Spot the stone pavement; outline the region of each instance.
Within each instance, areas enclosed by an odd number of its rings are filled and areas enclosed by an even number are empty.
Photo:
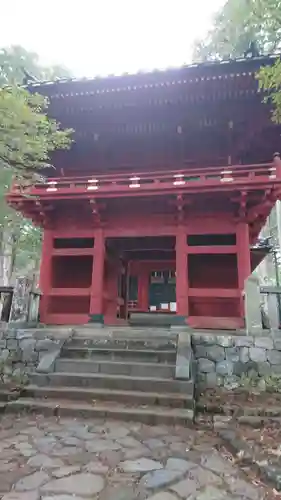
[[[181,500],[238,500],[242,499],[257,500],[264,498],[263,488],[253,485],[234,464],[229,461],[218,451],[221,444],[216,436],[207,431],[176,427],[157,426],[151,427],[141,424],[110,421],[75,419],[61,419],[30,416],[17,417],[9,415],[3,417],[0,423],[0,499],[5,500],[84,500],[88,499],[113,500]]]

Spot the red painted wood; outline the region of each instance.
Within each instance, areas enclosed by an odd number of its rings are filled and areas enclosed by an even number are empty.
[[[55,228],[52,230],[52,234],[54,239],[59,238],[67,238],[65,239],[74,238],[93,238],[95,233],[95,229],[92,228],[94,227],[89,227],[90,223],[90,217],[88,221],[89,224],[87,229],[80,229],[79,224],[80,214],[76,213],[77,219],[77,225],[76,227],[71,229],[65,222],[64,220],[65,212],[62,210],[60,213],[62,216],[60,220],[62,221],[61,225],[59,229]]]
[[[75,296],[87,296],[91,295],[91,288],[72,288],[67,287],[69,288],[51,288],[49,291],[49,295],[52,296],[70,296],[68,297]]]
[[[174,236],[176,248],[163,248],[170,254],[166,261],[130,261],[130,273],[139,277],[137,310],[148,311],[149,276],[152,271],[171,269],[176,271],[177,315],[211,319],[214,313],[216,323],[227,313],[233,323],[233,318],[243,320],[244,311],[241,293],[244,286],[244,279],[251,273],[249,243],[254,240],[253,232],[249,235],[247,223],[237,223],[235,217],[238,212],[240,197],[237,193],[237,180],[217,181],[216,186],[205,176],[214,172],[206,168],[198,181],[186,181],[184,188],[175,185],[170,173],[150,173],[143,176],[152,187],[145,198],[141,198],[139,188],[130,188],[122,182],[130,175],[102,176],[107,187],[115,176],[117,185],[121,187],[122,201],[117,201],[117,194],[110,188],[108,192],[87,192],[74,197],[73,191],[69,191],[69,200],[62,201],[57,191],[50,195],[51,207],[47,203],[49,227],[44,238],[41,274],[43,296],[40,309],[42,321],[49,323],[56,318],[58,322],[72,323],[84,321],[88,314],[104,314],[106,323],[117,324],[118,293],[117,289],[118,267],[105,252],[105,243],[108,238],[129,238]],[[239,174],[243,180],[243,192],[248,181],[252,183],[247,195],[247,206],[256,206],[260,216],[263,210],[264,194],[259,191],[264,178],[265,166],[254,168],[240,167]],[[236,234],[238,244],[226,246],[187,246],[187,235]],[[95,248],[78,248],[52,249],[52,238],[79,238],[95,238]],[[38,216],[36,210],[42,210],[43,205],[38,208],[33,199],[21,199],[21,209]],[[175,194],[181,196],[183,201],[182,224],[178,226],[177,210]],[[94,199],[102,220],[102,228],[97,226],[97,219],[92,214],[93,206],[88,201]],[[127,259],[134,259],[133,250],[144,251],[137,239],[135,245],[128,245]],[[87,278],[91,264],[88,260],[93,255],[92,283],[88,283]],[[255,221],[255,234],[258,234],[258,224],[262,224],[261,218]],[[200,195],[184,197],[189,192],[201,192]],[[159,253],[162,249],[156,242],[153,248]],[[222,177],[226,179],[234,173],[225,172]],[[81,183],[84,179],[79,179],[78,189],[82,189]],[[166,191],[167,178],[171,187]],[[97,198],[108,197],[100,203]],[[75,267],[66,260],[78,263]],[[53,256],[53,272],[50,266]],[[72,302],[77,296],[77,303]],[[209,324],[214,324],[213,318]],[[174,261],[170,259],[172,253]],[[169,191],[172,195],[166,196]]]
[[[113,229],[105,228],[104,233],[106,237],[125,237],[132,238],[139,237],[168,236],[166,235],[174,236],[176,233],[176,225],[166,224],[165,223],[162,216],[156,225],[154,221],[152,216],[149,220],[145,217],[140,217],[134,218],[130,221],[128,213],[128,218],[131,224],[129,224],[123,225],[125,223],[124,218],[115,223],[116,227]]]
[[[132,275],[137,275],[139,280],[139,294],[137,307],[138,311],[148,311],[149,276],[152,271],[172,269],[177,269],[177,281],[176,285],[178,314],[187,316],[189,303],[205,316],[204,311],[211,310],[214,298],[223,300],[220,306],[216,301],[216,310],[220,310],[223,316],[225,305],[223,299],[235,300],[239,295],[238,282],[236,288],[232,279],[235,269],[225,268],[221,273],[224,263],[223,256],[234,255],[234,249],[237,250],[236,246],[223,247],[207,247],[208,254],[205,247],[187,247],[187,229],[190,234],[235,234],[236,227],[235,222],[231,219],[196,214],[187,219],[185,224],[179,227],[175,223],[170,232],[176,234],[176,261],[130,261],[130,271]],[[92,281],[92,287],[76,288],[73,283],[72,288],[53,288],[49,290],[49,297],[57,297],[58,302],[63,299],[62,307],[66,307],[65,297],[91,297],[89,308],[95,314],[104,313],[106,323],[113,324],[117,320],[118,292],[117,294],[118,265],[107,258],[105,269],[105,274],[100,271],[105,264],[105,236],[108,230],[94,229],[83,233],[89,237],[95,237],[95,247],[89,251],[94,254],[94,261]],[[146,217],[142,218],[139,214],[136,220],[132,215],[132,222],[135,221],[134,233],[131,229],[118,226],[118,234],[115,228],[115,237],[129,234],[138,237],[149,232],[146,228]],[[151,216],[149,220],[151,227],[151,236],[155,236],[158,228],[160,234],[166,234],[164,222],[164,218]],[[188,284],[187,260],[197,256],[201,258],[200,265],[192,266],[193,280],[196,274],[195,285]],[[75,249],[70,249],[70,257],[83,258],[84,249],[78,249],[78,256]],[[205,260],[218,257],[209,268],[203,265]],[[236,311],[236,306],[234,301],[232,306],[228,303],[229,311]],[[124,224],[130,220],[125,216],[117,222]],[[226,284],[220,287],[216,286],[216,277],[220,277],[219,284]],[[70,232],[67,236],[77,237],[76,233]],[[205,279],[201,282],[200,276],[202,270]],[[110,218],[108,224],[112,224],[114,219]],[[86,303],[81,303],[81,307],[86,307]],[[97,266],[97,262],[101,262],[101,266]],[[186,266],[186,273],[182,271]],[[232,281],[227,282],[228,277]],[[225,282],[221,281],[224,276]],[[57,233],[61,238],[61,233]],[[65,249],[67,254],[69,249]],[[52,252],[56,254],[57,250]],[[188,253],[191,248],[192,252]]]
[[[75,248],[73,249],[67,248],[63,249],[53,249],[52,253],[54,257],[55,256],[79,256],[90,255],[94,255],[94,249],[92,248]]]
[[[69,313],[65,314],[51,314],[49,313],[47,317],[47,324],[52,325],[74,325],[78,324],[82,325],[87,324],[89,319],[89,315],[87,314],[73,314]]]
[[[53,236],[52,231],[45,229],[44,231],[42,247],[41,261],[40,270],[40,279],[39,283],[42,294],[40,300],[40,321],[43,323],[47,323],[48,319],[48,304],[49,294],[51,287],[51,262],[52,258]]]
[[[199,169],[178,170],[173,173],[161,173],[161,175],[156,172],[136,175],[129,174],[117,176],[94,176],[95,184],[91,183],[91,178],[87,177],[68,181],[58,178],[51,180],[54,184],[38,184],[33,187],[22,188],[21,192],[15,184],[8,196],[8,201],[21,200],[23,193],[39,196],[43,199],[60,199],[74,196],[90,199],[94,196],[100,198],[127,196],[142,196],[146,193],[155,196],[162,193],[193,192],[216,191],[232,191],[234,187],[242,189],[256,189],[272,185],[272,163],[255,165],[241,165]],[[274,184],[281,184],[281,177],[277,168]],[[182,175],[180,179],[174,176]],[[132,180],[135,176],[137,181]]]
[[[110,263],[110,258],[104,254],[102,262],[106,259],[106,267],[105,274],[97,272],[97,263],[100,258],[99,243],[103,240],[103,252],[106,237],[128,237],[135,238],[147,236],[163,236],[169,234],[174,236],[176,243],[175,253],[177,254],[177,286],[178,314],[188,316],[188,307],[196,308],[197,316],[210,317],[209,311],[216,307],[216,316],[222,316],[226,307],[224,299],[228,299],[227,307],[231,315],[237,314],[237,300],[239,296],[238,271],[235,259],[236,252],[240,255],[239,236],[237,238],[237,245],[221,246],[188,246],[186,234],[192,235],[209,234],[237,234],[237,223],[234,219],[231,211],[227,211],[215,213],[196,212],[196,207],[191,206],[184,217],[184,222],[179,229],[175,218],[165,215],[144,213],[147,205],[143,205],[142,214],[136,204],[128,213],[126,205],[122,213],[122,206],[118,213],[107,211],[107,221],[104,229],[90,229],[92,222],[91,217],[81,220],[79,212],[74,211],[71,221],[71,231],[62,211],[56,221],[60,223],[61,230],[55,229],[51,236],[72,238],[83,237],[96,238],[94,249],[61,249],[52,251],[54,256],[61,258],[83,258],[90,254],[94,255],[94,266],[93,275],[99,276],[98,280],[92,279],[92,286],[77,287],[74,282],[66,287],[61,284],[49,289],[48,296],[57,298],[61,303],[61,307],[66,308],[66,297],[87,297],[91,294],[91,303],[89,309],[104,312],[108,324],[118,320],[116,316],[118,303],[117,284],[118,271]],[[138,311],[148,311],[149,274],[153,271],[171,269],[176,269],[176,261],[130,261],[130,271],[132,275],[137,275],[139,280],[139,294],[137,307]],[[182,270],[190,260],[195,258],[199,261],[191,265],[190,272],[185,274]],[[141,252],[144,247],[132,241],[128,248],[138,248]],[[243,253],[248,252],[249,259],[249,246],[242,243]],[[86,308],[86,302],[82,302],[78,308]],[[81,223],[85,223],[85,229],[81,230]],[[80,269],[86,271],[85,262]],[[159,253],[162,247],[156,244]],[[212,303],[215,298],[221,302]],[[240,307],[239,315],[244,316]],[[99,287],[102,292],[98,292],[97,282]],[[71,278],[73,273],[68,274]]]
[[[103,303],[104,313],[104,318],[105,324],[116,324],[117,320],[118,294],[118,277],[121,271],[121,264],[119,260],[110,258],[105,262],[104,285]]]
[[[176,292],[177,310],[177,314],[181,316],[188,316],[188,281],[187,244],[186,246],[187,236],[186,229],[183,225],[179,225],[177,229],[176,240]]]
[[[191,297],[200,297],[207,298],[209,299],[214,297],[217,298],[230,298],[235,297],[233,298],[239,297],[239,290],[235,289],[225,288],[224,289],[220,288],[193,288],[189,287],[188,292],[188,296]]]
[[[238,289],[237,262],[236,255],[230,254],[212,254],[208,255],[204,254],[191,254],[188,256],[189,282],[189,288],[214,289]]]
[[[238,282],[240,294],[240,311],[242,318],[244,315],[244,301],[242,292],[243,292],[245,284],[245,280],[249,277],[252,271],[251,266],[251,257],[249,249],[250,245],[249,231],[249,227],[247,223],[240,222],[242,223],[237,224],[236,234],[237,240],[237,258],[238,278]]]
[[[48,178],[48,182],[35,185],[35,189],[39,189],[43,193],[48,189],[52,189],[53,196],[60,187],[65,188],[69,187],[73,188],[86,185],[89,180],[97,180],[112,187],[111,184],[127,186],[133,182],[129,182],[134,176],[139,177],[147,182],[150,180],[155,183],[155,178],[160,184],[161,180],[165,181],[169,179],[174,182],[174,175],[181,174],[187,180],[192,177],[192,182],[197,182],[193,179],[196,177],[207,179],[212,176],[218,175],[225,178],[224,172],[230,172],[229,177],[237,178],[242,177],[256,176],[267,177],[271,171],[269,170],[273,165],[272,163],[258,163],[260,164],[240,165],[229,165],[209,167],[186,168],[183,164],[176,169],[167,171],[167,169],[160,171],[153,171],[153,165],[151,165],[149,172],[137,171],[128,173],[100,174],[91,174],[87,176],[61,177]],[[15,183],[12,187],[12,192],[23,192],[24,187],[20,187]],[[274,160],[274,166],[279,164],[278,160]]]
[[[212,207],[208,208],[208,210],[204,209],[203,213],[198,213],[194,210],[190,209],[190,215],[191,216],[187,217],[186,224],[188,234],[198,235],[205,234],[235,234],[235,230],[234,219],[232,211],[228,213],[224,212],[220,209],[218,213],[212,213]]]
[[[209,245],[207,246],[187,246],[186,250],[188,254],[236,254],[237,250],[236,245],[228,246],[219,246],[215,245],[213,246]]]
[[[91,301],[90,304],[90,314],[103,314],[103,290],[104,276],[105,254],[105,241],[103,232],[102,228],[95,231],[94,255],[94,259],[92,275]]]
[[[148,311],[149,309],[149,270],[146,268],[141,269],[141,265],[140,268],[137,277],[138,275],[138,309],[144,311]]]
[[[259,176],[263,173],[267,175],[269,174],[269,169],[279,163],[278,159],[274,159],[273,163],[260,163],[244,165],[239,164],[229,166],[229,165],[206,166],[188,167],[184,164],[179,165],[171,170],[167,167],[161,170],[156,170],[152,163],[149,167],[149,171],[145,172],[142,170],[133,171],[132,166],[129,166],[129,173],[120,173],[116,172],[108,174],[100,174],[96,175],[92,173],[82,176],[77,175],[65,177],[48,177],[48,182],[51,183],[59,183],[53,187],[65,186],[86,185],[89,179],[97,179],[101,181],[110,183],[114,182],[127,184],[130,179],[135,176],[154,181],[155,177],[160,182],[161,179],[171,178],[179,173],[192,178],[201,176],[206,178],[211,175],[215,175],[225,171],[232,171],[235,177],[243,175],[245,177],[250,174],[255,176],[257,172]],[[14,183],[12,187],[12,192],[22,192],[23,188]],[[46,183],[37,184],[36,186],[43,191],[48,187],[51,187]]]

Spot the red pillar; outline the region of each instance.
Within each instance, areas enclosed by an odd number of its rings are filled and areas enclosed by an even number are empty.
[[[45,229],[43,234],[42,251],[40,269],[40,275],[39,284],[42,295],[40,301],[40,321],[43,323],[48,323],[48,303],[50,295],[50,291],[52,287],[52,281],[51,283],[52,275],[52,261],[53,241],[52,230]]]
[[[240,311],[241,317],[244,317],[244,304],[243,293],[245,281],[251,274],[252,270],[251,269],[250,242],[249,235],[249,227],[247,223],[243,222],[238,223],[236,230],[237,259],[238,283],[240,294]]]
[[[103,291],[104,301],[103,308],[104,320],[105,324],[112,324],[116,323],[117,319],[117,313],[118,291],[118,286],[119,266],[119,261],[112,258],[106,261],[106,269],[104,275]]]
[[[141,310],[146,311],[148,311],[149,307],[149,272],[147,268],[143,265],[143,267],[140,265],[138,273],[138,306]]]
[[[102,229],[98,229],[95,234],[93,267],[92,276],[91,298],[90,303],[90,322],[97,322],[99,323],[104,321],[103,312],[103,302],[104,280],[104,272],[105,250],[105,240],[104,235]]]
[[[177,315],[186,318],[188,315],[188,274],[187,251],[187,237],[185,228],[183,226],[179,226],[177,231],[176,238],[176,291],[177,311]]]

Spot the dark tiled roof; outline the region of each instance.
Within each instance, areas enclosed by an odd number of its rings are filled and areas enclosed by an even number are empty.
[[[247,72],[255,71],[261,66],[271,64],[281,58],[281,54],[271,54],[271,55],[252,57],[243,57],[235,59],[216,61],[211,61],[199,63],[185,64],[179,67],[175,67],[157,68],[153,70],[146,71],[142,70],[136,73],[129,73],[127,72],[118,74],[98,75],[93,77],[71,78],[63,78],[50,81],[41,81],[31,82],[23,87],[30,88],[30,90],[42,87],[54,86],[58,87],[64,84],[79,84],[95,82],[99,81],[108,83],[114,80],[116,84],[118,79],[127,80],[135,79],[140,79],[148,77],[153,78],[162,75],[172,78],[182,74],[191,77],[193,73],[201,75],[201,80],[208,79],[209,74],[214,75],[228,73],[232,71],[236,72],[235,76],[239,76],[238,72]]]

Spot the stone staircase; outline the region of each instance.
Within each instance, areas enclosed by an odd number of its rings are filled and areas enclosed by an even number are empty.
[[[9,403],[9,410],[18,411],[25,409],[58,416],[83,416],[101,418],[105,417],[123,420],[133,420],[151,424],[186,424],[192,422],[194,417],[193,400],[194,385],[191,375],[191,351],[188,333],[173,333],[169,330],[157,329],[152,331],[148,329],[138,330],[130,329],[109,334],[105,331],[94,334],[86,329],[75,335],[64,344],[54,366],[54,371],[47,373],[32,373],[31,383],[18,400]],[[181,335],[185,342],[180,342]]]

